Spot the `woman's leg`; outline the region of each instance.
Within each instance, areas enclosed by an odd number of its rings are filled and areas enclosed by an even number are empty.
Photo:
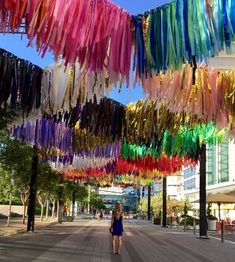
[[[122,236],[119,236],[118,239],[118,253],[120,254],[122,243]]]
[[[116,251],[116,238],[118,237],[114,236],[113,237],[113,252],[115,255]]]

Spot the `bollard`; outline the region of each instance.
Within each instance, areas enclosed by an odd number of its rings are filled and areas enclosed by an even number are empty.
[[[193,224],[193,233],[195,237],[196,234],[196,219],[194,217]]]
[[[223,244],[224,240],[224,220],[221,220],[221,241]]]

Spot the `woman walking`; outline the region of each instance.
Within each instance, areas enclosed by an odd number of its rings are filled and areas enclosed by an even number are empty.
[[[123,223],[123,214],[122,210],[121,205],[120,203],[116,203],[114,211],[112,212],[111,229],[112,234],[113,238],[113,253],[116,254],[120,254],[121,247],[122,243]],[[118,239],[118,244],[116,249],[116,243]]]

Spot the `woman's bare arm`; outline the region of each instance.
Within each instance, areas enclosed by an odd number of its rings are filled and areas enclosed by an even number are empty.
[[[112,214],[111,223],[111,228],[113,226],[114,220],[114,214]]]

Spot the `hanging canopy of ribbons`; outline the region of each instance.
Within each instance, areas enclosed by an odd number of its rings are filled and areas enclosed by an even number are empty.
[[[6,51],[7,50],[0,49],[0,108],[6,108],[8,104],[12,109],[21,109],[23,112],[28,113],[34,108],[35,110],[41,106],[42,80],[43,70],[39,67],[27,61],[15,56],[11,53]]]
[[[95,184],[100,183],[104,183],[104,181],[106,185],[120,185],[120,183],[127,184],[127,186],[134,185],[146,185],[150,182],[156,181],[160,179],[165,175],[177,174],[182,170],[182,166],[190,166],[192,167],[196,165],[196,162],[183,158],[176,157],[168,158],[165,155],[158,159],[154,159],[149,156],[147,157],[139,160],[139,161],[119,159],[110,161],[105,165],[101,167],[95,167],[84,169],[76,169],[73,165],[71,170],[69,166],[63,166],[62,169],[67,171],[64,171],[64,176],[70,179],[75,180],[82,182],[89,180],[89,182]]]
[[[40,150],[42,159],[55,164],[56,168],[62,172],[69,178],[83,181],[89,178],[89,183],[98,184],[105,176],[105,179],[112,178],[110,183],[114,183],[113,177],[127,179],[130,183],[128,176],[135,177],[134,181],[143,184],[149,182],[149,177],[142,178],[142,174],[154,172],[157,174],[155,180],[164,175],[174,174],[181,171],[183,166],[195,166],[199,158],[201,144],[206,142],[212,144],[223,141],[224,137],[229,133],[229,128],[217,129],[212,122],[209,124],[194,124],[194,127],[179,126],[172,131],[169,129],[169,123],[165,121],[164,132],[160,134],[152,132],[152,126],[149,130],[149,135],[141,126],[138,130],[139,137],[143,137],[138,144],[131,144],[126,135],[129,123],[125,120],[125,114],[128,114],[128,106],[123,111],[123,122],[119,123],[120,130],[124,131],[119,133],[112,132],[111,128],[115,118],[112,110],[110,116],[102,124],[97,125],[100,115],[98,114],[93,115],[98,109],[106,114],[110,112],[106,104],[110,103],[117,107],[117,102],[110,101],[106,99],[104,104],[100,103],[99,106],[105,105],[106,110],[100,109],[94,105],[96,110],[88,110],[85,114],[88,120],[89,126],[84,127],[88,129],[82,129],[80,124],[70,127],[67,125],[65,119],[61,120],[44,118],[33,121],[27,120],[23,125],[19,126],[15,125],[12,129],[12,135],[17,139],[32,145],[36,144]],[[147,136],[152,137],[150,145],[146,141]],[[77,123],[82,123],[80,118]],[[96,127],[100,129],[96,133]],[[88,107],[84,107],[86,111]]]
[[[37,0],[33,1],[25,0],[3,0],[0,4],[0,19],[2,32],[13,32],[18,30],[21,25],[25,24],[30,45],[36,37],[37,48],[43,56],[50,48],[54,53],[56,58],[62,54],[66,62],[72,64],[78,61],[84,69],[98,73],[104,70],[111,74],[121,75],[124,79],[128,79],[132,60],[138,75],[158,73],[170,67],[177,68],[187,60],[190,64],[194,59],[198,62],[203,61],[210,57],[217,55],[220,50],[226,48],[227,52],[231,52],[231,44],[234,39],[235,23],[235,15],[233,11],[235,7],[234,1],[220,0],[200,0],[196,1],[186,0],[178,0],[139,15],[133,16],[123,9],[108,0],[93,1],[89,0]],[[131,50],[133,45],[135,51],[131,60]]]
[[[25,27],[30,46],[35,42],[39,53],[43,56],[49,50],[53,52],[57,62],[43,70],[13,56],[4,50],[0,51],[0,89],[1,93],[0,106],[4,108],[8,106],[16,109],[20,108],[28,118],[12,127],[11,133],[15,138],[32,145],[37,145],[44,160],[55,164],[68,178],[96,184],[109,185],[113,183],[124,186],[130,185],[145,184],[158,179],[163,175],[177,173],[186,165],[194,166],[199,158],[200,145],[206,142],[211,144],[222,141],[226,135],[235,136],[235,71],[218,71],[201,64],[225,49],[227,53],[232,52],[232,43],[235,39],[235,1],[219,0],[179,0],[139,15],[133,16],[108,0],[93,1],[89,0],[2,0],[0,4],[0,32],[19,32],[21,27]],[[140,101],[124,106],[112,100],[104,98],[113,87],[121,87],[124,82],[129,86],[139,82],[149,100]]]

